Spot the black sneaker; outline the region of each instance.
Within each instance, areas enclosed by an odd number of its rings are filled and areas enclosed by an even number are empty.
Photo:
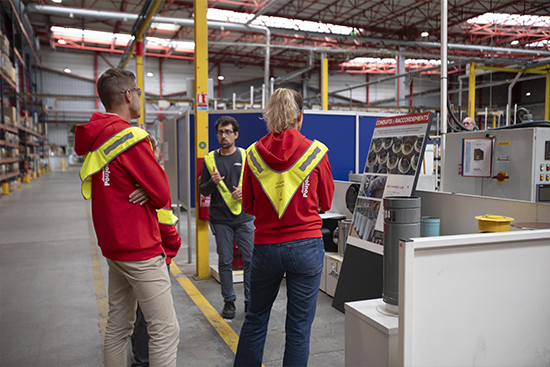
[[[235,316],[235,310],[236,310],[234,302],[230,301],[229,302],[225,302],[224,307],[221,314],[222,316],[223,317],[227,319],[233,319]]]

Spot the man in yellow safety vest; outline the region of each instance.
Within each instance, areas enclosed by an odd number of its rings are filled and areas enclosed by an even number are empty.
[[[253,250],[254,227],[253,223],[254,217],[242,211],[242,182],[243,168],[246,156],[244,149],[235,147],[235,142],[239,134],[239,124],[235,119],[229,116],[222,116],[216,121],[215,128],[220,148],[208,153],[204,160],[199,185],[199,192],[205,196],[211,195],[209,214],[215,236],[218,256],[218,270],[224,302],[224,307],[221,314],[224,318],[230,319],[234,318],[236,309],[235,304],[236,297],[233,285],[233,274],[232,270],[233,254],[233,242],[235,241],[242,254],[244,273],[244,290],[245,312],[249,301],[250,277],[250,262]]]

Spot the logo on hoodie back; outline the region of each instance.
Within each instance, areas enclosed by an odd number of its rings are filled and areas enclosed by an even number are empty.
[[[309,185],[310,187],[309,179],[309,175],[308,175],[302,184],[302,191],[301,189],[302,195],[305,199],[306,198],[308,197]]]
[[[108,164],[103,168],[102,173],[102,179],[104,186],[110,186],[110,173],[109,166]]]

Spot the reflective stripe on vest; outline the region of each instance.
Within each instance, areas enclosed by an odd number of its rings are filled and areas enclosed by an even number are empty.
[[[175,215],[173,213],[171,209],[163,208],[155,210],[157,211],[158,220],[160,224],[169,225],[174,225],[178,222],[179,218]]]
[[[121,131],[114,135],[106,141],[96,150],[86,153],[83,165],[80,171],[80,178],[82,182],[81,187],[82,194],[86,200],[91,198],[92,192],[92,176],[101,170],[115,158],[127,149],[149,136],[145,130],[135,127],[130,127]]]
[[[248,165],[255,176],[258,180],[263,190],[270,200],[280,219],[285,212],[291,200],[299,187],[320,162],[329,149],[323,144],[315,140],[310,145],[300,158],[287,170],[280,172],[272,170],[264,161],[255,146],[256,142],[247,149],[247,159]]]
[[[217,188],[229,210],[235,215],[240,215],[242,212],[242,200],[234,200],[231,195],[231,191],[228,189],[223,180],[218,182]],[[212,175],[214,167],[219,172],[215,162],[214,153],[216,152],[212,151],[206,155],[204,159],[205,162],[210,175]],[[243,148],[238,148],[241,154],[242,159],[241,162],[243,166],[246,158],[246,152]],[[245,167],[241,166],[241,171],[238,186],[238,188],[242,188],[242,184],[244,168]]]

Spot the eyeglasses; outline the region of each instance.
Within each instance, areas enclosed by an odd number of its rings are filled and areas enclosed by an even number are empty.
[[[233,132],[235,131],[229,130],[219,130],[216,132],[217,136],[221,136],[225,135],[230,136],[235,133]]]
[[[138,97],[141,97],[142,92],[140,88],[138,87],[134,87],[136,88],[129,88],[121,91],[121,93],[125,93],[127,91],[137,90],[138,92]]]

